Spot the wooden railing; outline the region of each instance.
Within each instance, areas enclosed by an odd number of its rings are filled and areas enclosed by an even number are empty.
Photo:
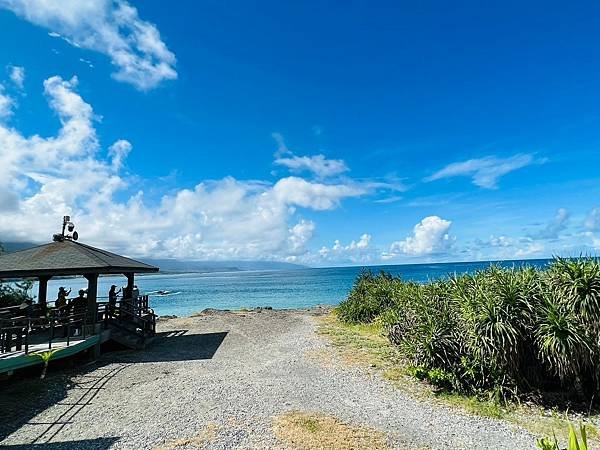
[[[148,306],[148,295],[141,295],[137,300],[131,299],[124,299],[115,303],[111,306],[110,302],[97,302],[97,319],[103,323],[106,330],[110,325],[145,337],[149,334],[154,335],[156,332],[156,315],[153,309]],[[133,330],[129,327],[133,325],[137,325]],[[137,331],[138,327],[140,331]]]
[[[67,307],[62,309],[52,308],[46,308],[44,316],[36,317],[30,317],[23,315],[23,311],[18,308],[2,308],[4,314],[0,314],[0,354],[15,351],[23,351],[28,355],[30,344],[48,343],[48,349],[52,349],[57,339],[63,337],[62,344],[70,345],[74,330],[80,330],[80,336],[84,339],[91,333],[95,333],[96,324],[100,323],[107,329],[112,326],[142,337],[153,336],[156,332],[156,315],[153,309],[148,306],[148,295],[141,295],[136,300],[130,299],[122,300],[111,306],[109,302],[97,302],[95,309],[72,310]],[[40,310],[32,310],[33,314],[40,314]]]
[[[46,343],[51,350],[56,339],[56,330],[60,329],[63,333],[66,340],[62,343],[70,346],[73,330],[81,330],[80,334],[83,339],[87,338],[88,330],[88,321],[89,317],[87,309],[79,311],[61,314],[57,314],[51,309],[46,317],[36,317],[16,316],[8,318],[0,318],[0,353],[6,353],[14,351],[24,351],[25,355],[29,353],[29,349],[33,337],[46,336],[36,344]],[[36,343],[34,339],[33,344]]]

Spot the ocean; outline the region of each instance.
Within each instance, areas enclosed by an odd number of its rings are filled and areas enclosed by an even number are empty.
[[[335,268],[312,268],[278,271],[246,271],[211,273],[159,274],[139,276],[135,280],[141,292],[150,295],[150,305],[158,315],[188,316],[207,308],[224,309],[238,309],[270,306],[275,309],[308,308],[321,304],[335,305],[346,297],[362,267],[337,267]],[[367,268],[374,272],[385,271],[395,275],[400,275],[402,279],[420,282],[442,278],[454,273],[470,273],[489,266],[493,262],[470,262],[468,263],[449,263],[373,266]],[[72,289],[71,296],[76,296],[78,290],[87,287],[87,282],[84,278],[51,279],[48,286],[48,300],[53,299],[61,285]],[[122,275],[99,278],[99,297],[107,296],[110,285],[123,286],[127,281]],[[506,267],[528,265],[538,267],[545,267],[549,261],[545,259],[495,262]],[[167,295],[161,295],[157,291],[168,291]],[[38,290],[34,287],[34,295]]]

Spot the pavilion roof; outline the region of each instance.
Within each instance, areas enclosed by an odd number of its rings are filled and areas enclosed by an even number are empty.
[[[93,274],[142,273],[157,272],[160,268],[71,240],[59,241],[15,252],[0,255],[0,278],[21,278],[45,276],[59,276]]]

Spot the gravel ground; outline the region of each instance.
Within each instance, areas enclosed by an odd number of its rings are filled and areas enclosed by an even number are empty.
[[[272,432],[273,418],[288,411],[319,412],[358,426],[366,426],[385,432],[391,448],[472,449],[535,449],[533,436],[504,422],[470,416],[455,410],[412,398],[378,377],[371,376],[360,368],[349,368],[327,363],[313,355],[332,352],[326,341],[315,333],[316,323],[314,316],[323,313],[317,309],[308,311],[214,312],[188,318],[159,321],[160,336],[142,352],[121,351],[106,354],[94,364],[65,373],[53,371],[44,382],[32,379],[0,385],[0,443],[8,448],[109,449],[256,448],[285,448]]]

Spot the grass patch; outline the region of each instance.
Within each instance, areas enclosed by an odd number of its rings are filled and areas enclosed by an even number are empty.
[[[319,324],[317,332],[328,340],[343,363],[358,366],[377,373],[398,388],[416,398],[439,402],[444,405],[455,407],[474,415],[505,420],[529,431],[536,436],[552,436],[554,432],[561,441],[568,437],[568,420],[564,413],[549,411],[539,407],[514,403],[502,405],[492,400],[488,401],[476,397],[438,391],[432,386],[413,377],[408,365],[385,335],[381,327],[377,322],[369,324],[347,324],[340,321],[334,311],[328,315],[318,317]],[[593,422],[600,423],[600,417],[595,416],[588,418],[570,417],[571,421],[576,424],[583,418],[587,428],[589,444],[600,445],[600,434]]]
[[[389,449],[384,432],[362,426],[355,426],[341,421],[334,417],[319,413],[292,411],[275,417],[273,421],[273,430],[276,437],[292,449],[305,450],[327,449],[336,450],[367,449],[380,450]]]
[[[340,322],[334,312],[330,314],[318,317],[319,322],[318,333],[327,337],[329,341],[337,350],[344,362],[359,365],[367,365],[374,368],[390,369],[398,365],[399,355],[395,348],[383,334],[381,328],[378,324],[361,324],[351,325]]]
[[[154,450],[168,450],[191,449],[196,449],[205,448],[206,445],[211,443],[216,439],[219,426],[214,423],[209,423],[200,434],[192,437],[170,440],[161,445],[154,448]]]

